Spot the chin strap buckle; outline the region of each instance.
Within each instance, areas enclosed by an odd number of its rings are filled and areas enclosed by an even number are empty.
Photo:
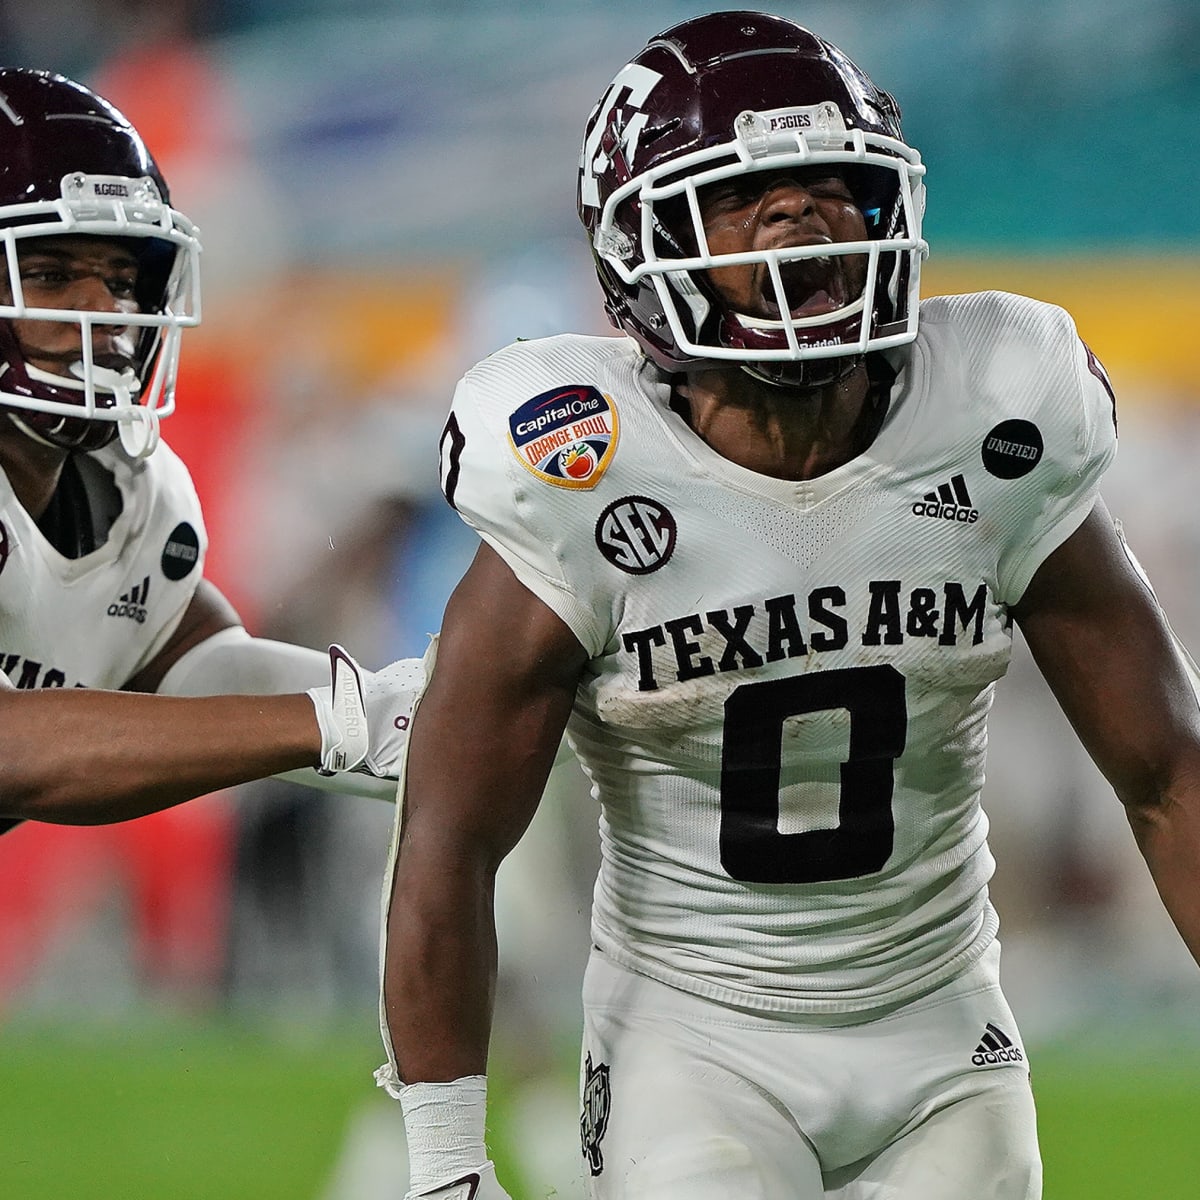
[[[122,447],[131,458],[138,460],[148,457],[158,445],[160,421],[157,412],[135,403],[133,397],[140,389],[140,382],[131,367],[120,371],[105,367],[93,365],[90,372],[90,387],[103,389],[111,393]]]

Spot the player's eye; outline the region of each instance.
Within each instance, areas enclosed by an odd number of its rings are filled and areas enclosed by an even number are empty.
[[[753,187],[743,181],[729,181],[709,185],[701,190],[700,197],[702,209],[705,213],[723,212],[735,209],[744,205],[753,199],[756,191],[762,189]]]
[[[118,277],[107,280],[106,286],[115,299],[131,299],[135,298],[136,278],[132,277]]]
[[[813,179],[803,184],[810,193],[821,198],[830,198],[853,202],[853,196],[846,182],[840,176],[831,176],[817,179]]]
[[[20,275],[23,282],[30,283],[40,286],[60,286],[68,282],[68,276],[65,270],[57,266],[31,266],[21,268]]]

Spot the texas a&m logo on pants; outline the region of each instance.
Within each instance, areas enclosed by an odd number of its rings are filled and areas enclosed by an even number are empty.
[[[608,1065],[601,1063],[594,1065],[589,1051],[585,1063],[585,1076],[582,1089],[582,1107],[580,1123],[582,1152],[588,1163],[591,1175],[598,1176],[603,1171],[603,1157],[599,1147],[607,1128],[611,1104],[611,1095]]]

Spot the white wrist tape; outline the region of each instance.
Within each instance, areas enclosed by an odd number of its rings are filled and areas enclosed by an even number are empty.
[[[410,1192],[417,1193],[479,1168],[489,1160],[484,1142],[486,1110],[486,1075],[462,1077],[450,1082],[409,1084],[396,1088],[404,1116],[409,1158]]]

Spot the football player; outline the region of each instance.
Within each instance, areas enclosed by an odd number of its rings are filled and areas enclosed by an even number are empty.
[[[1018,623],[1053,691],[1121,800],[1167,909],[1194,956],[1200,950],[1200,714],[1182,653],[1096,489],[1115,449],[1114,399],[1104,372],[1060,308],[994,292],[919,300],[925,167],[902,133],[898,105],[835,46],[787,20],[747,11],[692,18],[658,35],[617,75],[586,123],[577,196],[610,316],[627,338],[564,336],[512,345],[481,362],[460,381],[442,441],[444,495],[483,540],[446,610],[436,667],[414,726],[390,897],[382,1010],[389,1059],[378,1079],[405,1109],[414,1198],[502,1198],[484,1146],[486,1071],[496,951],[491,901],[495,869],[528,825],[564,724],[601,804],[602,863],[594,894],[581,1075],[581,1143],[591,1195],[602,1200],[1031,1200],[1042,1191],[1034,1107],[1022,1036],[1000,988],[986,819],[980,808],[987,714]]]
[[[197,230],[171,203],[166,182],[136,131],[119,112],[87,88],[49,72],[0,68],[0,616],[0,830],[23,817],[88,824],[132,817],[247,778],[300,768],[302,782],[323,784],[313,766],[395,776],[421,667],[410,660],[376,676],[360,670],[347,655],[329,654],[250,636],[230,604],[203,574],[207,533],[187,468],[159,438],[159,420],[172,410],[182,334],[200,318]],[[86,688],[184,696],[294,693],[270,699],[189,702],[75,691]],[[396,786],[384,778],[342,775],[336,787],[390,798]]]

